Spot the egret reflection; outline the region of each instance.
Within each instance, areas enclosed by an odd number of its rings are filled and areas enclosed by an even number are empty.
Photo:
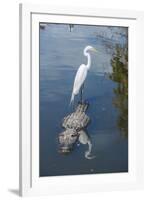
[[[88,159],[93,159],[97,156],[95,156],[91,154],[92,150],[92,143],[90,138],[86,132],[86,131],[81,130],[79,133],[79,137],[78,140],[81,144],[86,145],[88,145],[88,148],[85,152],[85,158]]]

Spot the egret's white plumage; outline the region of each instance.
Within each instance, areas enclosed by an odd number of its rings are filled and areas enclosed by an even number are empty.
[[[76,74],[74,82],[72,94],[71,98],[71,102],[75,101],[74,100],[75,95],[76,95],[78,94],[80,90],[82,85],[83,85],[85,80],[87,76],[87,71],[88,71],[86,67],[87,66],[83,64],[81,65],[80,66]]]
[[[74,102],[74,98],[79,92],[84,83],[87,76],[88,70],[90,69],[91,63],[90,51],[97,51],[91,46],[86,46],[83,53],[85,54],[83,55],[87,57],[87,65],[83,64],[82,63],[77,71],[74,82],[73,89],[71,97],[71,101],[70,101],[71,103]]]

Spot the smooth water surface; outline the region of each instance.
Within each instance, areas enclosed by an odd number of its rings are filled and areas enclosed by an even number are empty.
[[[126,43],[126,38],[122,35],[126,33],[125,28],[110,27],[86,26],[75,25],[70,32],[69,25],[48,24],[44,29],[40,29],[40,176],[70,175],[96,173],[128,172],[128,142],[127,138],[123,137],[117,125],[117,122],[119,115],[117,108],[113,105],[113,100],[115,97],[114,90],[117,86],[117,83],[109,79],[109,77],[104,75],[112,72],[111,61],[112,56],[115,45],[118,44],[122,46]],[[92,155],[95,155],[95,158],[90,160],[86,159],[84,155],[88,146],[77,142],[72,152],[67,155],[62,155],[57,151],[59,150],[58,137],[59,133],[63,131],[61,127],[61,122],[63,118],[73,110],[69,105],[75,75],[78,68],[82,63],[86,63],[87,61],[83,54],[83,50],[86,45],[90,45],[94,47],[98,50],[97,54],[92,53],[92,64],[85,83],[84,97],[90,104],[86,114],[91,118],[91,122],[87,129],[90,138],[92,143]],[[78,97],[76,97],[76,102],[78,101]]]

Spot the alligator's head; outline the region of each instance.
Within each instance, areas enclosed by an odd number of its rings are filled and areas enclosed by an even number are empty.
[[[76,130],[72,129],[68,129],[63,132],[59,134],[59,152],[63,154],[67,154],[71,152],[72,149],[74,144],[76,141],[78,137],[78,134]]]

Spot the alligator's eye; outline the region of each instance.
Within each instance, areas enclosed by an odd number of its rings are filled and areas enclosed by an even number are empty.
[[[73,135],[72,133],[71,137],[75,137],[74,133]]]

